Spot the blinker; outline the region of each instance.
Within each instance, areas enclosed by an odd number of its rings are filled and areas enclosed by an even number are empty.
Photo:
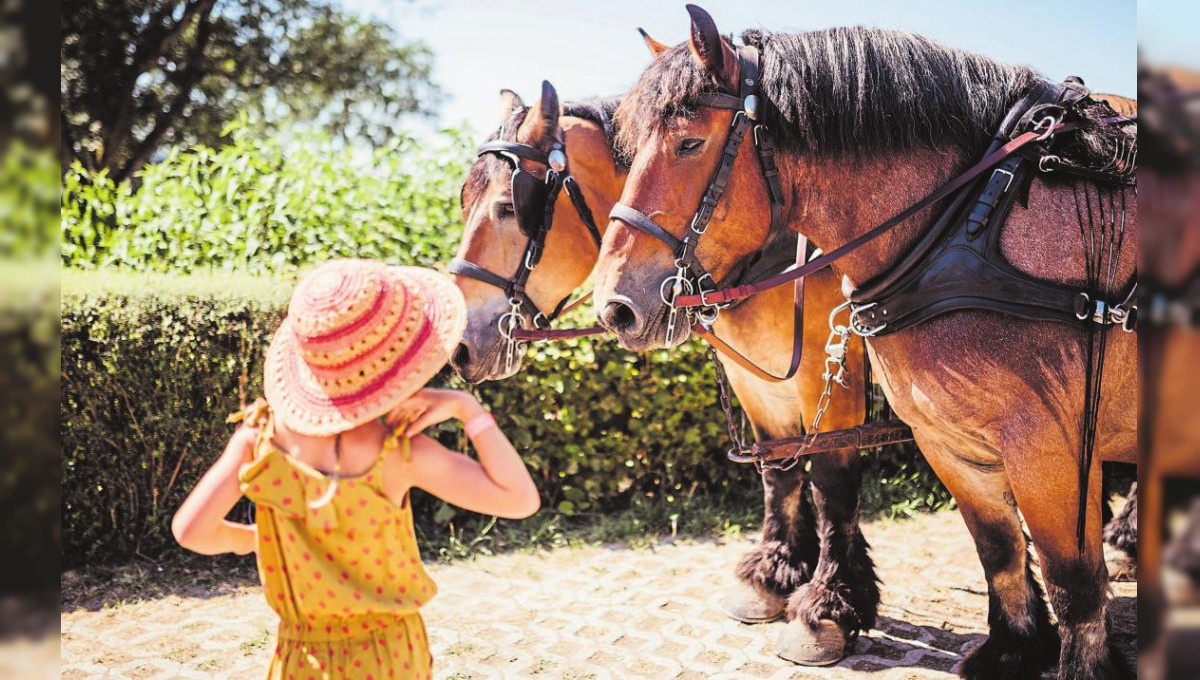
[[[744,111],[747,117],[751,120],[757,120],[758,108],[758,96],[751,94],[744,99]]]

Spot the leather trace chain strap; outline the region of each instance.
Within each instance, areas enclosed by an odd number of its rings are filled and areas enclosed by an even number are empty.
[[[566,190],[573,206],[586,227],[595,245],[599,249],[602,237],[578,184],[568,171],[565,143],[561,138],[553,143],[548,153],[528,144],[496,140],[484,143],[477,150],[477,156],[494,155],[506,159],[512,165],[511,186],[513,210],[521,230],[528,237],[524,253],[515,273],[507,278],[472,262],[456,258],[448,265],[449,272],[476,280],[503,290],[509,301],[510,310],[498,320],[499,332],[506,342],[505,355],[506,368],[512,369],[522,344],[529,341],[566,339],[601,334],[604,330],[596,326],[568,329],[550,329],[550,322],[591,298],[590,292],[573,301],[566,296],[548,313],[542,312],[526,291],[529,277],[538,265],[544,252],[547,237],[553,225],[555,207],[560,191]],[[545,177],[541,179],[521,168],[521,160],[527,160],[546,167]]]
[[[791,379],[799,369],[803,334],[803,278],[794,278],[793,349],[788,369],[781,377],[761,368],[717,337],[711,329],[720,311],[732,302],[709,299],[707,294],[721,287],[697,256],[698,244],[729,184],[735,162],[748,134],[756,150],[769,199],[770,225],[764,246],[742,261],[728,279],[734,281],[753,279],[764,266],[778,271],[777,264],[764,258],[767,252],[766,244],[776,243],[784,230],[782,214],[785,201],[775,157],[775,149],[766,126],[758,122],[760,105],[759,54],[754,46],[743,46],[737,49],[740,67],[738,95],[718,92],[701,94],[696,102],[699,106],[734,111],[727,138],[715,170],[684,235],[676,236],[637,209],[617,202],[609,217],[653,237],[670,248],[674,256],[675,273],[660,283],[659,295],[668,309],[666,343],[670,345],[678,334],[681,314],[696,333],[725,355],[764,381],[781,382]],[[807,250],[807,240],[798,236],[795,261],[803,264]],[[684,299],[697,300],[693,305],[679,304]]]

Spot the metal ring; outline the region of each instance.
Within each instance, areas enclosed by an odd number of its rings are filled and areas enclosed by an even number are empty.
[[[511,333],[518,328],[524,328],[524,320],[519,314],[512,312],[507,312],[498,319],[498,329],[502,337],[509,342],[516,342]]]
[[[1040,134],[1034,141],[1044,141],[1053,135],[1059,121],[1052,116],[1047,115],[1037,123],[1036,123],[1032,131],[1036,132],[1042,129],[1042,124],[1046,125],[1045,131]]]
[[[1039,170],[1044,173],[1049,173],[1053,171],[1053,167],[1047,167],[1048,162],[1054,165],[1058,164],[1061,160],[1059,156],[1051,154],[1039,157],[1038,166]]]

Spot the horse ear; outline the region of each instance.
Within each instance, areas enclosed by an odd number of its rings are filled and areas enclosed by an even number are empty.
[[[517,134],[517,140],[523,143],[538,146],[548,146],[549,142],[553,139],[558,128],[561,108],[556,90],[548,81],[543,81],[541,95],[539,99],[530,110],[520,127]]]
[[[717,81],[723,88],[737,92],[737,57],[729,43],[722,38],[711,16],[699,6],[688,4],[686,8],[691,18],[691,26],[689,48],[693,56]]]
[[[500,92],[502,103],[502,111],[501,122],[507,121],[514,111],[525,107],[524,103],[518,94],[508,89],[502,89]]]
[[[658,42],[648,35],[646,31],[639,27],[637,30],[654,58],[669,48],[668,45]]]

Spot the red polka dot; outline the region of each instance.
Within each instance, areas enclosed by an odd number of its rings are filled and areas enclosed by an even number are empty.
[[[303,553],[302,558],[306,561],[307,561],[311,560],[311,556],[308,552],[304,552],[306,553]]]
[[[251,487],[252,492],[257,493],[261,491],[261,486],[257,484],[256,484]]]
[[[376,592],[378,595],[382,595],[383,593],[384,588],[380,586],[376,588]]]
[[[348,580],[350,576],[348,572],[343,571],[341,574],[341,579],[344,580]]]
[[[272,485],[277,487],[282,485],[282,480],[277,478],[278,479],[273,480]]]
[[[290,497],[287,497],[283,498],[282,503],[285,506],[289,506],[292,504],[292,500]]]

